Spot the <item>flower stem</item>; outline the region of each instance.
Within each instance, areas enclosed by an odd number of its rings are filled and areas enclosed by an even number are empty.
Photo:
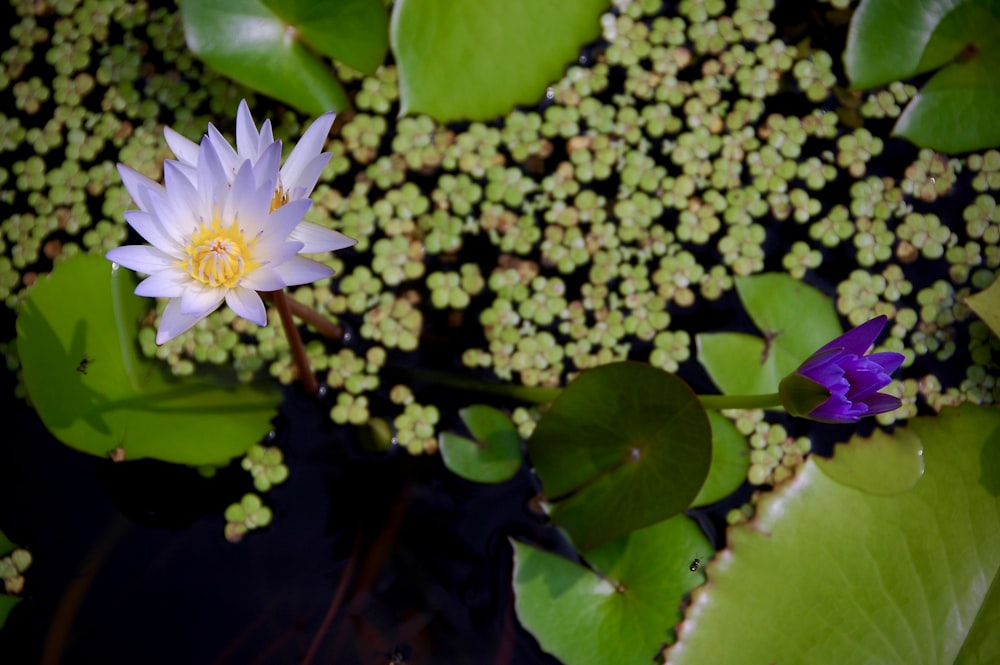
[[[316,378],[312,371],[302,340],[292,316],[292,308],[288,298],[283,290],[268,293],[279,313],[285,334],[298,369],[298,375],[308,393],[312,395],[318,394],[319,388]]]
[[[782,404],[779,393],[758,395],[698,395],[699,400],[704,408],[710,410],[735,409],[780,408]]]
[[[342,341],[344,337],[344,330],[342,326],[332,321],[315,310],[292,297],[285,297],[286,300],[293,315],[314,328],[324,336],[334,341]],[[273,293],[262,293],[261,295],[270,302],[275,303]]]

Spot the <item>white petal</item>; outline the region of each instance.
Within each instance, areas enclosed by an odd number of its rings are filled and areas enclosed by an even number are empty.
[[[167,143],[179,162],[192,167],[196,167],[198,162],[198,144],[188,139],[176,131],[169,127],[164,127],[164,135]]]
[[[206,137],[208,141],[224,168],[226,175],[227,182],[231,182],[240,164],[243,160],[220,132],[210,123],[208,127],[208,133]],[[201,142],[204,146],[205,139]],[[203,163],[199,160],[199,164]]]
[[[253,259],[265,265],[274,266],[288,260],[300,253],[303,245],[299,242],[289,241],[283,241],[279,242],[272,242],[262,243],[255,247]]]
[[[227,225],[237,222],[243,227],[245,217],[251,219],[259,218],[266,214],[270,206],[270,197],[266,188],[259,188],[255,182],[255,176],[252,163],[248,160],[243,162],[230,189],[224,199],[224,203],[220,212],[223,225]]]
[[[260,135],[261,145],[267,146],[274,141],[270,120],[265,118],[260,130]]]
[[[155,273],[138,284],[134,292],[140,296],[147,297],[176,298],[181,296],[186,288],[190,285],[191,277],[178,268],[168,268]]]
[[[292,286],[310,283],[333,275],[333,269],[314,261],[297,256],[273,266],[273,270],[278,273],[287,285]]]
[[[199,160],[197,190],[199,195],[199,202],[197,209],[206,222],[210,222],[212,216],[217,209],[221,208],[221,204],[229,190],[229,185],[235,177],[229,175],[229,173],[221,158],[213,147],[208,138],[202,141],[199,151]]]
[[[285,204],[266,217],[266,220],[262,223],[263,241],[269,243],[284,241],[301,222],[304,215],[311,205],[311,201],[307,199],[299,199]]]
[[[259,295],[255,291],[245,288],[237,287],[228,291],[225,297],[226,302],[235,313],[243,318],[255,323],[260,326],[266,326],[267,322],[266,312],[262,301]]]
[[[249,159],[255,163],[259,157],[260,144],[259,135],[245,99],[239,103],[236,120],[236,149],[241,159]]]
[[[210,287],[200,283],[192,282],[182,295],[180,299],[181,312],[188,315],[197,316],[203,316],[214,310],[224,299],[226,289],[222,287]]]
[[[150,211],[152,208],[150,200],[150,192],[162,192],[165,188],[158,183],[122,164],[118,164],[118,171],[126,189],[138,207],[144,211]]]
[[[315,158],[322,150],[335,117],[336,113],[330,112],[320,116],[308,128],[290,154],[282,170],[282,180],[292,188],[301,176],[307,164]]]
[[[156,339],[156,344],[162,344],[166,342],[189,329],[205,316],[209,312],[196,316],[183,314],[180,309],[180,300],[176,299],[172,299],[167,304],[161,317]]]
[[[338,232],[309,222],[301,221],[289,235],[290,239],[303,243],[303,248],[299,251],[306,254],[341,250],[353,246],[357,241]]]
[[[143,239],[162,251],[173,256],[179,256],[183,249],[174,239],[161,222],[155,215],[137,210],[129,210],[124,213],[124,217],[130,226],[141,235]]]
[[[268,264],[258,268],[242,278],[240,281],[240,285],[253,290],[265,292],[274,291],[282,289],[287,285],[278,273],[273,270]]]
[[[257,176],[258,185],[262,186],[267,182],[273,183],[271,185],[272,196],[277,186],[280,160],[281,160],[281,141],[274,141],[264,150],[254,165],[254,169]]]
[[[134,271],[152,275],[174,264],[175,259],[158,249],[148,245],[129,245],[112,249],[104,256],[109,260]]]
[[[332,156],[331,153],[322,153],[306,164],[302,171],[298,173],[294,181],[285,180],[285,175],[282,176],[282,182],[288,193],[288,198],[293,199],[304,198],[309,196],[314,188],[326,165]],[[284,168],[282,171],[284,175]]]

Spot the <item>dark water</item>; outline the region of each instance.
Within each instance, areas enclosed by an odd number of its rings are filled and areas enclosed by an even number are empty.
[[[26,600],[14,609],[0,635],[0,663],[390,663],[556,664],[518,624],[512,607],[510,535],[558,548],[558,539],[526,506],[535,491],[527,471],[503,485],[488,487],[468,483],[447,473],[438,458],[414,459],[405,454],[365,455],[352,448],[350,432],[330,425],[327,408],[291,390],[276,426],[276,444],[283,447],[292,478],[264,497],[276,514],[271,526],[234,545],[223,540],[223,509],[251,489],[246,473],[233,469],[209,481],[186,469],[158,463],[114,463],[79,454],[54,441],[31,410],[6,398],[5,432],[0,448],[0,529],[34,554],[27,576]]]

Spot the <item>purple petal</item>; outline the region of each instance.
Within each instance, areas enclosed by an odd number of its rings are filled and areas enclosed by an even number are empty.
[[[878,337],[887,322],[887,316],[881,315],[845,333],[822,347],[819,351],[835,348],[840,348],[849,353],[860,356],[864,354]]]

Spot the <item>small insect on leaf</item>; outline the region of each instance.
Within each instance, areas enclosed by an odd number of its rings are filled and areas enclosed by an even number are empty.
[[[700,558],[694,558],[689,567],[690,572],[697,572],[701,564]]]
[[[89,358],[85,353],[83,357],[80,361],[76,368],[76,371],[82,374],[86,375],[88,367],[93,361],[93,359]]]

